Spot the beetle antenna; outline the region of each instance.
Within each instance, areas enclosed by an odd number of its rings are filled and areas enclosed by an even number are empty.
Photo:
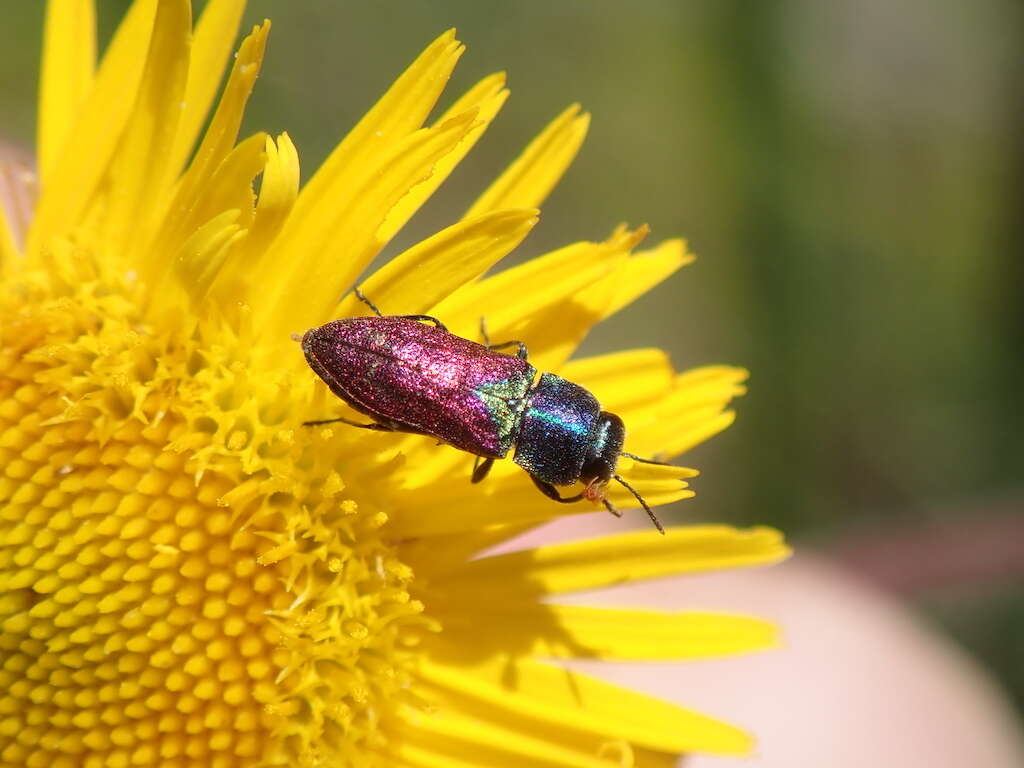
[[[647,459],[628,452],[620,452],[620,455],[641,463],[660,465],[668,466],[671,463],[653,459]]]
[[[382,314],[373,302],[372,302],[364,295],[359,287],[355,287],[354,293],[357,298],[371,309],[376,316],[382,317]]]
[[[664,536],[665,530],[653,511],[635,488],[634,488],[619,475],[615,474],[613,478],[629,491],[637,500],[641,505],[659,532]]]

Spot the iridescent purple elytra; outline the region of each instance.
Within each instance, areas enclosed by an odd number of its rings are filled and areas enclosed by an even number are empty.
[[[606,497],[605,488],[612,478],[632,492],[660,531],[664,531],[648,504],[615,471],[619,456],[626,455],[638,461],[650,461],[622,452],[625,430],[620,417],[602,410],[596,398],[581,386],[550,373],[540,374],[527,361],[526,346],[517,341],[494,346],[477,343],[450,333],[439,320],[426,315],[381,316],[375,306],[356,291],[378,316],[335,320],[305,333],[300,342],[309,365],[337,396],[373,421],[363,425],[341,417],[306,423],[311,424],[342,422],[367,429],[426,434],[478,457],[471,480],[481,482],[495,460],[505,458],[514,447],[513,461],[527,471],[537,486],[547,497],[565,504],[585,499],[601,503],[612,513],[620,514]],[[562,497],[554,486],[572,485],[579,480],[586,488],[574,496]],[[506,355],[495,350],[517,345],[517,355]]]
[[[388,316],[337,320],[307,332],[302,343],[308,363],[336,395],[380,424],[399,430],[435,436],[460,449],[483,457],[504,458],[514,443],[516,432],[536,370],[527,362],[517,357],[493,353],[484,346],[435,327],[401,317]]]

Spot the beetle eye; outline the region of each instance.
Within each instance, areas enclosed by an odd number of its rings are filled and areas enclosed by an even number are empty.
[[[595,480],[606,482],[612,478],[623,445],[625,429],[622,420],[613,413],[602,411],[592,432],[588,454],[583,466],[580,479],[588,485]]]

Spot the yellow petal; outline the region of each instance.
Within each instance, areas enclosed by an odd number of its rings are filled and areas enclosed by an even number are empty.
[[[455,754],[445,746],[442,739],[435,739],[433,743],[423,744],[422,738],[420,744],[414,744],[406,740],[391,740],[385,749],[385,765],[401,768],[479,768],[480,764],[475,749],[467,754]],[[497,763],[489,763],[497,768],[502,768],[506,765],[512,768],[520,764],[515,762]]]
[[[437,122],[441,123],[475,108],[478,123],[455,148],[436,163],[429,178],[414,187],[389,211],[383,223],[376,233],[380,245],[387,243],[446,179],[458,164],[481,137],[508,97],[508,91],[504,89],[504,74],[500,73],[483,80],[455,103]],[[521,206],[507,206],[511,208]]]
[[[534,729],[555,726],[565,730],[564,739],[572,738],[572,732],[594,735],[604,739],[616,738],[657,751],[681,753],[697,752],[747,754],[752,744],[745,733],[729,725],[658,700],[555,666],[529,661],[512,661],[498,655],[477,662],[464,658],[458,668],[428,661],[421,664],[420,677],[457,698],[470,701],[481,711],[494,710],[493,719],[535,722]],[[466,656],[464,647],[459,655]]]
[[[393,755],[400,760],[410,758],[426,765],[451,765],[446,762],[453,755],[476,761],[467,765],[517,768],[526,765],[542,768],[611,768],[609,762],[597,757],[584,748],[573,749],[568,740],[562,741],[552,734],[510,727],[500,718],[491,719],[472,712],[463,714],[452,708],[442,708],[429,712],[404,706],[396,712],[391,749]]]
[[[388,765],[397,768],[482,768],[480,747],[474,745],[465,749],[453,750],[452,745],[439,735],[413,734],[388,746],[387,754]],[[623,741],[610,741],[591,738],[587,745],[594,747],[594,752],[604,761],[599,764],[604,768],[676,768],[678,761],[678,755],[636,748]],[[520,768],[523,764],[521,757],[489,752],[485,756],[487,768]],[[564,742],[563,732],[553,731],[552,740],[557,744]]]
[[[93,0],[50,0],[47,4],[41,72],[37,142],[37,160],[39,174],[46,182],[91,87],[96,60],[95,11]]]
[[[719,365],[710,365],[696,368],[680,373],[677,378],[676,386],[680,389],[688,391],[695,400],[710,402],[718,399],[723,388],[729,390],[733,395],[737,394],[736,388],[739,387],[739,395],[745,390],[740,385],[750,376],[745,369],[733,366]]]
[[[234,244],[246,233],[237,222],[240,213],[237,209],[223,212],[201,227],[183,244],[174,262],[180,283],[194,303],[198,303],[205,297]]]
[[[253,217],[255,198],[252,186],[253,180],[263,171],[266,160],[265,148],[269,137],[259,132],[239,143],[222,161],[210,176],[180,221],[180,231],[191,234],[200,226],[226,210],[234,209],[240,213],[239,223],[247,228]],[[160,246],[173,247],[177,244],[172,241],[164,241]]]
[[[388,314],[422,314],[461,285],[476,279],[518,245],[538,221],[538,210],[527,209],[502,211],[462,221],[434,235],[387,262],[360,286],[364,294]],[[366,308],[354,295],[348,295],[337,311],[338,317],[362,314]]]
[[[402,139],[420,127],[440,96],[464,48],[451,29],[432,42],[395,82],[376,104],[346,136],[325,161],[302,191],[294,216],[298,222],[317,209],[323,201],[331,199],[328,191],[353,173],[352,165],[358,164],[363,157],[372,158],[382,147]]]
[[[674,240],[663,243],[652,249],[632,254],[574,299],[571,321],[560,323],[552,327],[544,340],[544,346],[550,350],[545,359],[547,367],[555,369],[561,367],[586,336],[594,325],[610,316],[648,291],[693,259],[685,250],[682,241]]]
[[[176,172],[182,167],[206,118],[221,81],[223,71],[233,47],[240,20],[246,4],[245,0],[211,0],[206,5],[196,26],[191,51],[191,60],[178,129],[170,154],[169,165]]]
[[[777,629],[771,623],[750,617],[691,612],[673,613],[639,610],[625,610],[502,600],[498,605],[492,600],[463,602],[456,599],[449,607],[444,601],[451,593],[439,593],[438,600],[430,600],[434,614],[443,623],[446,642],[464,643],[486,653],[500,653],[514,648],[516,653],[534,656],[564,658],[598,658],[618,660],[690,659],[728,655],[769,647],[777,643]]]
[[[179,202],[190,202],[196,189],[201,188],[209,177],[234,146],[247,102],[261,68],[271,24],[266,20],[263,24],[256,26],[240,45],[232,69],[216,110],[193,161],[184,175],[180,185]]]
[[[68,130],[66,142],[42,190],[28,238],[27,254],[45,256],[44,245],[51,236],[71,232],[79,225],[84,212],[94,196],[111,158],[119,144],[124,127],[135,108],[135,96],[138,90],[149,45],[157,4],[156,0],[138,0],[132,6],[107,49],[86,102],[82,105],[77,122]]]
[[[297,152],[287,133],[282,133],[275,141],[267,137],[264,151],[267,158],[261,183],[254,219],[245,247],[250,262],[245,268],[252,269],[256,268],[255,260],[263,255],[271,242],[280,231],[298,195],[300,179],[300,166]]]
[[[465,755],[456,755],[444,747],[443,741],[439,741],[436,745],[417,745],[403,740],[388,745],[386,751],[386,765],[398,768],[480,768],[475,752]],[[495,768],[503,768],[502,763],[497,763]],[[516,764],[512,763],[510,768],[514,768]]]
[[[680,757],[674,754],[630,747],[622,742],[616,742],[607,744],[604,752],[614,758],[618,758],[618,763],[613,765],[630,764],[623,761],[632,758],[632,768],[677,768],[680,764]],[[624,757],[619,758],[620,754]]]
[[[676,272],[680,268],[694,261],[694,256],[686,251],[685,241],[674,239],[662,243],[652,249],[637,252],[614,273],[605,278],[612,284],[611,300],[606,306],[601,319],[607,318],[649,291]]]
[[[376,253],[378,246],[374,233],[393,205],[413,187],[429,177],[436,163],[459,145],[475,125],[475,112],[471,111],[427,129],[421,129],[363,162],[373,167],[372,173],[351,178],[330,197],[319,200],[317,215],[294,221],[306,193],[302,191],[291,216],[274,245],[275,265],[268,265],[266,280],[278,289],[276,297],[254,296],[254,319],[273,344],[286,344],[290,334],[325,322],[333,316],[342,294]]]
[[[111,160],[108,199],[103,224],[106,244],[122,250],[140,236],[146,222],[153,218],[155,207],[161,203],[173,176],[168,160],[181,112],[181,103],[188,74],[191,36],[191,3],[187,0],[162,0],[158,6],[145,67],[133,110]]]
[[[465,561],[498,544],[513,538],[535,527],[535,523],[517,525],[493,525],[485,528],[437,538],[409,539],[400,543],[401,560],[406,563],[418,574],[432,581],[437,574],[446,573],[456,568],[461,568]]]
[[[643,404],[633,404],[618,412],[627,423],[627,442],[629,450],[640,455],[676,456],[727,427],[734,418],[734,413],[724,409],[731,399],[744,393],[746,388],[741,384],[747,377],[746,370],[728,366],[707,366],[679,375],[670,392]]]
[[[512,164],[483,194],[465,214],[467,218],[506,208],[540,206],[575,157],[586,135],[590,118],[589,114],[579,114],[579,105],[571,105],[539,134]]]
[[[162,261],[166,267],[173,265],[178,281],[195,304],[204,299],[235,248],[247,234],[254,216],[254,193],[252,187],[254,178],[262,172],[266,161],[265,148],[269,139],[265,134],[257,134],[241,142],[227,155],[202,188],[198,197],[187,212],[182,214],[177,231],[187,235],[181,243],[170,239],[159,242],[159,247],[170,256]],[[153,285],[151,310],[157,313],[178,301],[177,292],[168,289],[162,272],[152,271],[149,278]],[[155,265],[159,262],[154,258],[150,263]]]
[[[702,443],[729,427],[734,421],[736,416],[735,411],[726,411],[715,413],[711,408],[699,414],[695,414],[695,418],[689,423],[679,425],[679,430],[673,434],[658,438],[652,438],[646,435],[646,442],[652,446],[649,451],[664,457],[670,458],[685,452]]]
[[[667,529],[666,536],[661,536],[654,530],[631,532],[577,542],[547,546],[474,560],[445,576],[445,582],[458,591],[484,594],[507,593],[512,584],[529,584],[531,590],[546,594],[578,591],[646,579],[689,573],[766,564],[782,560],[791,553],[779,532],[761,527],[744,530],[725,526],[688,526]]]
[[[245,106],[259,72],[270,27],[268,21],[251,32],[241,44],[222,96],[214,115],[192,162],[178,183],[170,201],[160,203],[160,223],[149,247],[140,248],[135,256],[144,283],[155,286],[159,283],[155,277],[165,269],[177,246],[190,236],[195,229],[189,230],[188,214],[200,193],[225,158],[234,147]]]

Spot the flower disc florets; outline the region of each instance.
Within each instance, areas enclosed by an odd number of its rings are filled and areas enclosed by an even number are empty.
[[[106,754],[106,765],[150,765],[161,759],[263,758],[272,764],[315,754],[322,739],[343,753],[363,749],[376,730],[374,712],[409,684],[405,648],[423,627],[422,606],[408,596],[411,573],[378,534],[386,513],[358,506],[345,491],[339,456],[296,429],[287,394],[311,385],[293,375],[252,377],[244,340],[222,329],[210,344],[209,329],[180,322],[176,333],[155,332],[138,313],[128,284],[97,278],[71,289],[40,279],[9,284],[0,302],[0,529],[5,545],[0,579],[3,665],[0,701],[0,734],[13,738],[1,757],[11,765],[78,765],[74,754]],[[268,752],[268,738],[288,748]]]

